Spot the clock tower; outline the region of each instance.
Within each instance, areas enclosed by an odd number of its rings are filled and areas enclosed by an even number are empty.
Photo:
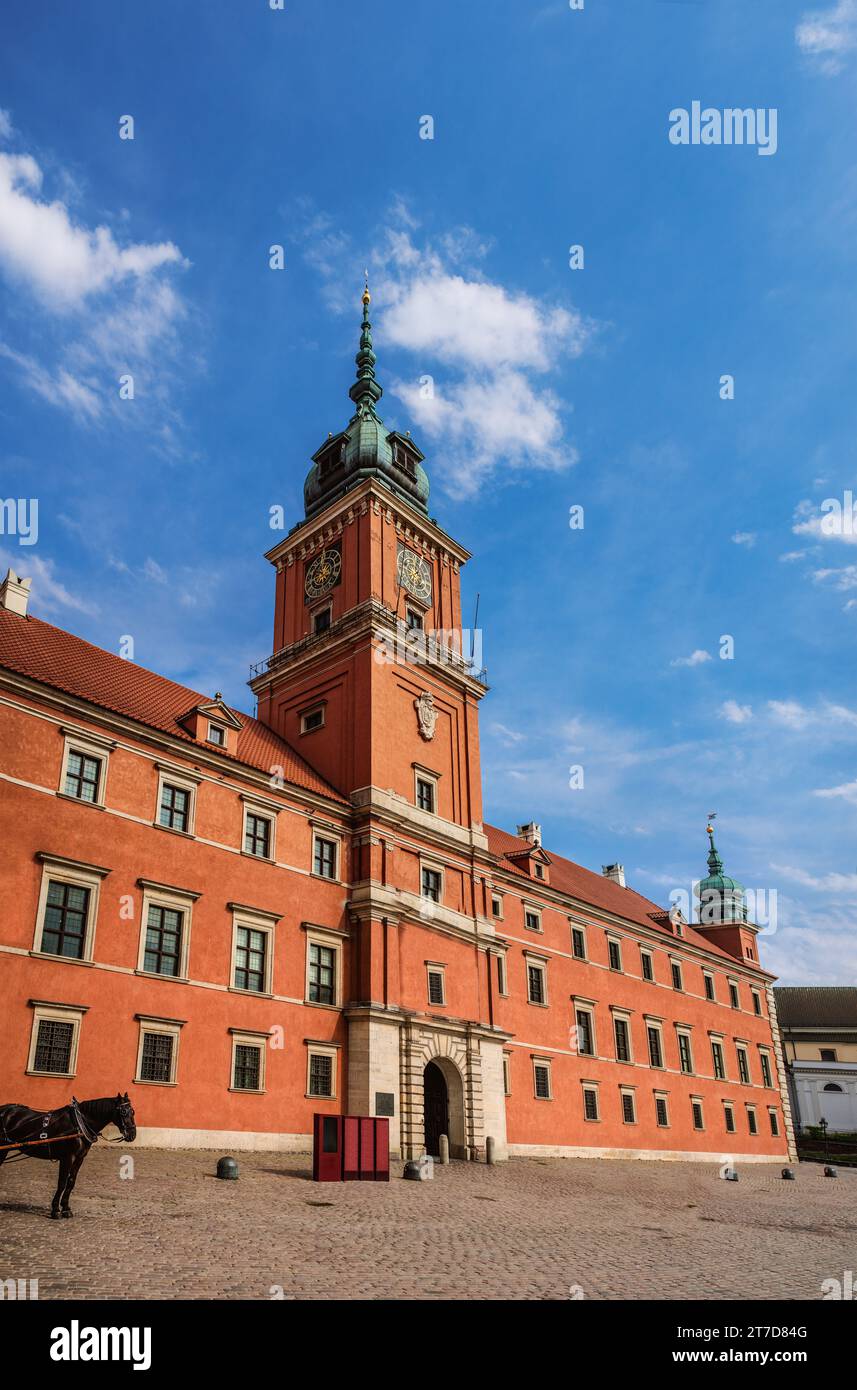
[[[258,701],[258,714],[353,805],[352,844],[343,847],[341,877],[349,892],[351,963],[345,991],[349,1024],[348,1107],[351,1113],[376,1114],[376,1104],[394,1106],[393,1138],[398,1139],[401,1104],[402,1149],[409,1149],[406,1095],[399,1090],[405,1064],[401,1032],[424,999],[425,962],[443,955],[442,947],[424,938],[440,931],[469,952],[468,1048],[480,1050],[474,1029],[489,1015],[485,961],[472,948],[493,936],[484,894],[491,861],[482,823],[478,706],[486,687],[462,642],[460,577],[470,554],[428,514],[429,483],[422,454],[408,432],[388,431],[377,411],[383,389],[376,379],[367,287],[364,294],[356,379],[349,392],[355,410],[343,431],[329,436],[313,456],[304,487],[305,516],[266,556],[277,572],[273,654],[250,682]],[[503,1140],[506,1115],[497,1113],[487,1132]],[[478,1126],[468,1136],[458,1135],[457,1148],[478,1147]],[[422,1135],[422,1114],[411,1125]],[[497,1042],[494,1070],[502,1066]]]

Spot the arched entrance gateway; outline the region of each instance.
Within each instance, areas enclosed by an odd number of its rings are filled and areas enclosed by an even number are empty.
[[[447,1058],[436,1057],[425,1065],[423,1077],[424,1123],[424,1138],[425,1152],[435,1158],[440,1153],[440,1136],[445,1133],[449,1140],[450,1157],[462,1158],[466,1157],[466,1142],[464,1092],[461,1075],[456,1066]]]

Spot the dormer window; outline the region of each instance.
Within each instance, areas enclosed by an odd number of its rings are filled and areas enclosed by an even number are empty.
[[[336,470],[344,461],[344,442],[340,441],[319,459],[318,480],[323,480]]]
[[[394,447],[393,458],[395,465],[403,471],[411,478],[415,478],[416,461],[414,457],[402,444],[397,442]]]
[[[207,742],[219,747],[224,747],[226,743],[226,731],[222,726],[215,724],[209,722],[208,727]]]

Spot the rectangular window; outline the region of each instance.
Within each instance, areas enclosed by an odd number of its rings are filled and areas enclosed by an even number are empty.
[[[534,1062],[534,1092],[536,1098],[546,1100],[551,1099],[551,1071],[549,1062]]]
[[[261,1046],[246,1044],[236,1044],[234,1052],[233,1083],[233,1089],[240,1090],[259,1091],[261,1087],[261,1066],[262,1050]]]
[[[36,1072],[68,1074],[71,1070],[72,1053],[74,1038],[74,1023],[47,1018],[39,1019],[35,1050],[31,1069]]]
[[[266,992],[266,967],[267,933],[238,925],[236,933],[234,984],[236,988],[261,993]]]
[[[694,1100],[692,1103],[692,1114],[693,1128],[696,1130],[704,1130],[703,1110],[701,1102]]]
[[[324,707],[320,706],[311,710],[304,711],[300,716],[300,721],[301,733],[304,734],[315,731],[323,727],[325,722],[325,714]]]
[[[668,1107],[666,1098],[658,1095],[655,1099],[656,1113],[656,1120],[658,1127],[668,1127],[669,1121]]]
[[[677,1033],[679,1051],[680,1067],[683,1074],[693,1074],[693,1065],[690,1036],[685,1033]]]
[[[540,965],[529,963],[527,971],[528,985],[528,999],[530,1003],[541,1005],[546,1004],[545,993],[545,979],[544,968]]]
[[[435,809],[435,785],[431,780],[424,778],[417,778],[416,788],[417,790],[417,804],[420,809],[427,812],[434,813]]]
[[[315,835],[314,844],[314,874],[329,879],[335,879],[337,875],[337,842]]]
[[[544,878],[544,868],[542,864],[536,861],[533,866],[535,875],[537,878],[542,879]]]
[[[329,606],[315,613],[313,620],[313,629],[314,635],[320,635],[329,630],[331,623],[331,607]]]
[[[712,1041],[711,1045],[712,1049],[712,1055],[715,1079],[724,1080],[726,1075],[723,1050],[721,1042],[716,1041]]]
[[[739,1077],[742,1084],[750,1084],[750,1078],[748,1058],[745,1048],[739,1046],[736,1049],[738,1063]]]
[[[608,950],[609,968],[614,971],[622,971],[621,952],[619,941],[608,939]]]
[[[143,1031],[140,1065],[140,1080],[154,1082],[167,1083],[172,1080],[173,1049],[175,1040],[172,1034],[159,1032],[149,1032]]]
[[[161,799],[159,813],[159,822],[162,826],[187,833],[189,826],[191,792],[189,790],[164,782],[161,791]]]
[[[749,1134],[754,1135],[758,1135],[758,1126],[756,1112],[752,1107],[748,1107],[747,1112]]]
[[[90,803],[97,803],[99,799],[99,791],[102,763],[100,759],[80,753],[71,748],[68,754],[64,787],[65,794]]]
[[[651,983],[654,979],[653,958],[648,952],[641,952],[641,962],[642,978]]]
[[[571,936],[572,938],[572,952],[575,959],[586,960],[586,949],[584,932],[579,928],[572,928]]]
[[[724,1114],[725,1128],[727,1133],[735,1133],[735,1128],[734,1111],[731,1105],[724,1105]]]
[[[507,992],[506,962],[504,956],[497,955],[496,959],[497,965],[497,985],[499,994],[505,996]]]
[[[715,999],[714,978],[710,975],[705,973],[704,980],[705,998],[710,1001],[714,1001]]]
[[[439,903],[441,899],[442,883],[442,876],[440,872],[431,868],[423,867],[421,873],[421,893],[423,897]]]
[[[579,1055],[595,1056],[592,1016],[587,1010],[578,1009],[576,1013],[577,1048]]]
[[[662,1069],[663,1065],[663,1053],[661,1033],[659,1028],[652,1026],[647,1026],[647,1033],[650,1065],[654,1068]]]
[[[83,959],[90,900],[90,889],[72,884],[51,879],[48,887],[40,949],[44,952],[76,959]]]
[[[504,1094],[507,1096],[511,1095],[511,1060],[509,1054],[503,1054],[503,1072]]]
[[[771,1088],[772,1084],[772,1075],[769,1055],[765,1051],[760,1051],[760,1059],[763,1085],[767,1088]]]
[[[336,949],[313,942],[309,942],[309,1001],[331,1005],[335,1003],[336,960]]]
[[[208,728],[207,741],[212,744],[219,747],[224,747],[226,743],[226,733],[224,728],[215,724],[209,723]]]
[[[779,1137],[779,1122],[777,1112],[772,1109],[769,1112],[770,1130],[773,1137]]]
[[[679,991],[683,991],[683,982],[681,966],[678,962],[673,961],[671,964],[671,973],[672,985],[675,990]]]
[[[428,1002],[432,1005],[443,1005],[445,1002],[444,985],[444,971],[436,969],[428,969]]]
[[[740,1002],[738,988],[734,982],[730,981],[729,984],[729,988],[730,1004],[733,1009],[740,1009]]]
[[[180,974],[183,918],[183,912],[151,903],[148,909],[143,969],[148,972],[175,977]]]
[[[584,1118],[588,1121],[596,1121],[599,1119],[598,1098],[598,1091],[593,1087],[583,1087],[584,1111]]]
[[[332,1098],[333,1094],[334,1057],[328,1054],[311,1053],[309,1061],[309,1095],[315,1097]]]
[[[541,917],[539,912],[531,909],[525,910],[525,928],[531,931],[538,932],[542,931],[541,922]]]
[[[762,1012],[761,998],[757,990],[752,990],[751,992],[753,1003],[754,1012],[757,1016],[761,1016]]]
[[[271,839],[271,822],[268,817],[247,811],[245,819],[245,831],[244,846],[245,852],[264,859],[270,859]]]
[[[496,919],[502,919],[503,914],[502,899],[498,896],[493,896],[491,900],[491,906],[492,916]]]
[[[415,609],[409,608],[406,611],[406,620],[408,631],[422,631],[424,628],[424,619],[422,614]]]
[[[622,1092],[621,1097],[623,1121],[626,1124],[636,1124],[635,1100],[633,1092]]]
[[[820,1048],[820,1060],[824,1062],[837,1062],[837,1053],[836,1049],[828,1048]]]
[[[617,1062],[631,1062],[630,1036],[628,1022],[623,1018],[614,1018],[614,1027],[616,1054]]]

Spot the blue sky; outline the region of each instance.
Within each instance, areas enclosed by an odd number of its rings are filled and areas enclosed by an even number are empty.
[[[273,504],[297,521],[310,454],[348,419],[363,265],[369,265],[384,420],[413,433],[428,457],[432,515],[475,553],[465,575],[466,612],[479,600],[490,692],[481,710],[487,816],[505,827],[536,818],[549,846],[589,866],[620,860],[632,884],[662,903],[704,871],[706,813],[715,809],[726,867],[755,890],[778,893],[776,929],[761,942],[764,961],[787,982],[855,982],[857,535],[827,533],[823,503],[857,490],[855,435],[857,164],[854,153],[857,0],[797,5],[775,0],[586,0],[582,12],[555,3],[373,3],[250,0],[111,6],[81,0],[76,6],[8,4],[0,84],[0,495],[39,499],[38,542],[0,534],[0,559],[34,578],[33,612],[114,651],[128,633],[140,663],[249,709],[248,666],[270,652],[273,576],[264,559]],[[777,110],[777,147],[671,144],[669,112],[692,104]],[[134,400],[119,400],[119,377],[134,375]],[[284,270],[269,269],[269,246],[284,246]],[[584,269],[569,268],[569,246],[583,245]],[[584,528],[569,528],[569,507],[583,506]],[[124,115],[134,116],[134,140],[118,138]],[[583,767],[583,788],[569,788],[569,767]],[[734,377],[734,400],[720,399],[723,376]],[[417,390],[426,375],[436,383],[433,401]],[[734,639],[733,659],[720,659],[722,636]]]

